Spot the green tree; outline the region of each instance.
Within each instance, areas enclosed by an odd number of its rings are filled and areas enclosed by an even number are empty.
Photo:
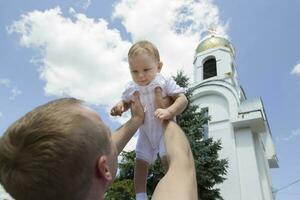
[[[225,180],[226,170],[228,166],[228,161],[224,159],[218,159],[218,152],[222,149],[220,141],[214,141],[210,138],[204,139],[203,136],[205,125],[208,123],[209,119],[205,110],[199,110],[198,106],[189,103],[186,109],[181,115],[177,116],[177,122],[185,132],[190,143],[195,162],[195,164],[197,179],[198,195],[200,200],[209,200],[222,199],[219,189],[215,188],[216,184],[220,184]],[[122,155],[123,159],[119,166],[120,172],[117,181],[128,180],[132,180],[128,187],[133,187],[132,181],[134,173],[134,164],[135,154],[133,150],[132,152],[123,152]],[[153,165],[151,166],[147,180],[147,191],[149,196],[151,197],[156,186],[159,181],[164,175],[164,171],[160,159],[157,159]],[[189,80],[181,70],[174,79],[180,87],[188,88],[189,84]],[[189,89],[186,94],[189,102],[192,96],[192,93]],[[127,199],[133,198],[132,196],[128,196]]]
[[[105,195],[104,200],[133,200],[135,199],[134,184],[132,180],[133,179],[122,179],[124,180],[117,179],[112,185]]]
[[[190,100],[192,96],[192,91],[188,90],[186,95],[189,100],[189,104],[186,110],[182,114],[177,117],[177,122],[185,132],[190,143],[193,155],[195,160],[195,164],[197,179],[198,193],[199,199],[206,200],[222,199],[219,189],[213,187],[216,185],[221,183],[225,180],[226,170],[228,166],[228,161],[225,159],[218,159],[218,153],[221,149],[221,140],[215,141],[211,138],[203,139],[204,128],[207,124],[209,120],[205,108],[199,111],[199,107],[196,105],[190,104]],[[189,87],[189,80],[181,70],[174,79],[181,87]]]

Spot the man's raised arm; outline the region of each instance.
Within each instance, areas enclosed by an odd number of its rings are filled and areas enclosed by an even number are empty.
[[[131,119],[129,120],[122,126],[112,135],[112,139],[115,144],[116,144],[118,152],[118,154],[123,150],[126,145],[135,133],[139,127],[143,122],[144,116],[144,112],[139,99],[139,94],[135,92],[133,99],[131,103]]]
[[[187,139],[184,133],[180,127],[173,121],[164,122],[164,136],[166,149],[169,160],[169,168],[165,176],[161,180],[158,184],[154,192],[152,200],[170,200],[168,199],[177,200],[197,200],[197,186],[195,168],[193,156]]]
[[[195,169],[194,161],[190,146],[188,141],[184,133],[180,127],[176,123],[172,121],[163,121],[164,133],[164,138],[166,149],[167,155],[169,159],[169,168],[165,176],[161,179],[156,188],[153,195],[152,200],[197,200],[197,185]],[[157,108],[164,108],[172,104],[172,99],[168,97],[163,99],[161,89],[155,89],[155,100]]]

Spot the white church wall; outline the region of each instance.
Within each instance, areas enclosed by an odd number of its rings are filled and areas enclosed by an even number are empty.
[[[265,151],[259,134],[254,134],[255,149],[257,160],[260,178],[264,199],[268,199],[269,200],[273,199],[272,190],[271,179],[268,168],[268,161],[266,157]]]
[[[229,72],[232,72],[231,63],[232,65],[232,58],[228,52],[228,50],[226,49],[220,49],[215,53],[217,60],[217,65],[218,73],[219,75],[223,75]]]
[[[217,82],[213,84],[205,84],[202,86],[196,89],[193,93],[192,101],[193,103],[198,105],[200,108],[209,107],[210,110],[209,113],[212,117],[211,123],[212,122],[217,121],[220,121],[217,119],[227,119],[227,118],[231,120],[237,118],[239,103],[239,98],[237,93],[236,92],[228,83],[224,82]],[[218,114],[222,114],[222,117],[219,117]],[[216,100],[212,99],[216,98]],[[221,108],[219,107],[224,106]],[[206,99],[209,98],[211,99]],[[227,113],[229,114],[224,114]]]
[[[230,122],[233,114],[237,112],[237,106],[236,99],[230,91],[224,87],[219,87],[217,91],[216,91],[214,86],[206,86],[197,91],[198,96],[193,103],[198,105],[201,108],[208,107],[208,115],[212,117],[208,127],[209,137],[211,137],[215,140],[221,140],[222,144],[222,148],[219,154],[219,158],[224,158],[228,160],[228,167],[227,171],[226,180],[221,184],[216,187],[220,188],[222,198],[230,200],[241,200],[241,192],[238,165],[237,160],[235,140],[234,131]]]
[[[211,116],[211,122],[221,121],[229,119],[229,116],[228,103],[225,98],[219,95],[214,94],[212,95],[208,94],[201,97],[201,105],[202,108],[208,107],[209,109],[209,116]],[[200,102],[196,102],[199,103],[200,103]]]
[[[197,104],[201,108],[208,107],[209,116],[212,116],[211,120],[208,127],[209,136],[216,140],[220,139],[222,143],[222,148],[219,154],[220,158],[224,158],[228,159],[229,165],[226,177],[228,179],[216,187],[220,188],[222,197],[226,200],[253,200],[253,196],[257,200],[272,200],[271,181],[268,173],[269,171],[263,145],[261,138],[253,138],[253,133],[250,128],[239,128],[233,129],[233,121],[237,119],[240,103],[236,93],[228,84],[216,81],[212,84],[204,84],[196,89],[195,88],[193,99],[193,104]]]
[[[231,125],[226,121],[221,122],[209,124],[209,137],[211,137],[215,140],[221,140],[222,144],[221,143],[222,148],[219,154],[220,159],[228,159],[228,165],[226,179],[223,183],[216,187],[220,188],[221,196],[226,200],[241,200],[241,193],[239,173],[237,159],[235,141],[234,132]]]
[[[261,139],[265,149],[266,156],[268,160],[268,166],[271,168],[278,168],[278,161],[276,155],[276,153],[274,145],[272,136],[270,132],[269,127],[267,123],[267,121],[264,122],[266,129],[266,131],[261,133],[260,134]]]
[[[262,188],[260,179],[259,168],[256,156],[254,138],[250,128],[244,128],[240,129],[235,129],[235,137],[237,154],[238,162],[239,173],[241,189],[241,200],[264,200]]]

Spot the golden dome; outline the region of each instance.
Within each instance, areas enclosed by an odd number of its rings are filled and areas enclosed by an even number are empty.
[[[224,47],[229,49],[233,55],[234,57],[235,55],[235,51],[233,46],[230,41],[222,37],[214,35],[210,35],[202,40],[196,49],[195,55],[197,55],[197,54],[205,51],[209,49],[220,47]]]

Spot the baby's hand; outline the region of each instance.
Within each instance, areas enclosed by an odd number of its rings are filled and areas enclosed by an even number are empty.
[[[125,103],[122,101],[119,102],[114,106],[113,107],[111,110],[111,113],[109,113],[113,116],[121,116],[124,111],[126,111],[125,107]]]
[[[173,114],[167,109],[158,108],[155,112],[155,117],[159,119],[160,120],[169,120],[173,118]]]

